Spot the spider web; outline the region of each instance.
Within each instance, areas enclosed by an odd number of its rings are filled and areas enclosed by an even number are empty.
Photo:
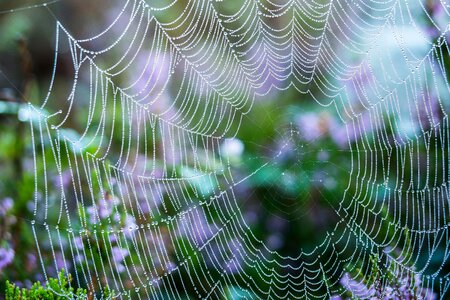
[[[42,254],[41,248],[51,249],[56,270],[77,265],[74,276],[77,283],[88,287],[90,295],[102,297],[107,286],[120,297],[147,298],[183,298],[183,290],[191,290],[200,298],[268,298],[327,298],[345,293],[338,284],[348,270],[369,277],[374,275],[371,266],[374,256],[381,267],[378,286],[388,286],[390,276],[410,277],[409,286],[419,285],[419,298],[429,298],[432,288],[444,297],[449,287],[448,262],[449,169],[448,78],[444,64],[448,57],[449,6],[443,1],[438,3],[445,15],[443,24],[436,24],[421,1],[269,1],[243,0],[235,11],[225,9],[226,1],[196,1],[161,3],[127,0],[105,29],[91,38],[75,38],[61,22],[57,21],[54,71],[48,93],[41,106],[29,105],[35,169],[35,207],[31,224],[45,277],[49,267]],[[235,174],[222,145],[237,134],[258,101],[274,89],[285,90],[292,87],[326,110],[335,110],[345,126],[346,150],[351,161],[347,187],[334,210],[340,220],[314,249],[307,252],[299,249],[297,256],[284,256],[271,249],[255,235],[247,224],[235,192],[237,187],[271,164],[270,160],[243,177]],[[61,85],[57,72],[62,67],[71,69],[73,81],[65,84],[66,100],[53,96]],[[377,289],[363,290],[356,279],[349,283],[356,298],[374,298]],[[424,14],[436,30],[436,38],[430,41],[418,19],[418,13]],[[413,34],[428,47],[419,47],[405,38]],[[65,258],[62,263],[55,258],[58,248]],[[74,129],[73,118],[85,125]],[[437,248],[445,249],[445,256],[437,256]],[[38,238],[41,231],[46,232],[48,239]],[[420,282],[413,282],[416,275],[422,275]],[[386,49],[386,40],[396,45]],[[82,111],[73,104],[82,103]],[[88,82],[87,91],[81,84]],[[56,175],[56,183],[49,182]]]

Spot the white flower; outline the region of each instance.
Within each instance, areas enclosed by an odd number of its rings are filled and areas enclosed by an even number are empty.
[[[241,156],[244,150],[244,145],[242,141],[236,138],[229,138],[224,141],[221,146],[221,152],[222,156],[231,159],[239,159]]]

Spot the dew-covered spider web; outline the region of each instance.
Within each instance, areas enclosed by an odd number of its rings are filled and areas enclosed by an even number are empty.
[[[339,297],[350,290],[354,298],[382,298],[395,278],[402,278],[403,288],[415,290],[410,299],[431,299],[434,293],[445,299],[449,285],[449,163],[450,137],[447,113],[450,108],[448,68],[450,7],[446,1],[366,0],[238,0],[230,10],[227,0],[148,1],[124,0],[104,28],[92,28],[90,37],[77,37],[57,17],[53,73],[47,95],[40,105],[30,104],[28,114],[33,142],[35,185],[33,218],[30,222],[45,277],[49,268],[72,270],[73,284],[88,287],[89,297],[103,298],[107,287],[119,298],[148,299],[176,299],[185,297],[186,291],[198,298],[303,299]],[[239,195],[242,186],[262,174],[288,151],[295,151],[293,173],[307,163],[308,150],[316,144],[314,135],[306,144],[296,141],[301,131],[290,124],[278,124],[284,138],[278,149],[272,149],[246,173],[236,172],[228,149],[241,150],[236,140],[243,128],[258,130],[258,121],[250,116],[271,93],[297,90],[317,110],[336,115],[342,141],[340,150],[349,163],[324,159],[323,164],[340,171],[332,180],[344,182],[346,188],[333,195],[339,200],[328,204],[336,222],[320,238],[314,247],[287,254],[275,250],[253,230]],[[270,177],[273,188],[267,195],[286,180],[284,174]],[[431,17],[430,2],[440,9],[440,19]],[[293,208],[272,202],[282,213],[289,214]],[[60,69],[71,74],[72,81],[60,81]],[[49,263],[43,256],[44,248],[51,251],[54,259]],[[342,289],[342,281],[348,274],[348,289]]]

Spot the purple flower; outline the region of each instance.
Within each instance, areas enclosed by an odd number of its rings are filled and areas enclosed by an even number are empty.
[[[70,261],[69,261],[64,258],[64,254],[61,252],[56,252],[54,258],[56,266],[56,272],[55,274],[59,272],[59,270],[63,269],[63,268],[67,270],[68,269],[72,266],[71,265]]]
[[[4,269],[7,266],[12,263],[14,258],[15,254],[14,250],[11,248],[0,248],[0,271]]]
[[[409,272],[398,272],[395,277],[394,282],[387,282],[385,286],[375,288],[375,285],[368,286],[362,281],[357,281],[351,277],[347,272],[340,280],[341,285],[345,287],[345,289],[352,293],[352,295],[358,298],[383,299],[387,300],[392,299],[398,300],[403,299],[420,299],[433,300],[437,298],[435,293],[431,289],[423,288],[422,285],[422,279],[420,274],[413,275]],[[414,281],[410,279],[414,275]]]
[[[35,254],[31,253],[27,253],[27,262],[26,267],[27,271],[30,271],[36,268],[37,266],[37,258]]]
[[[227,272],[233,274],[239,273],[243,267],[242,265],[244,264],[243,260],[241,256],[235,256],[235,257],[226,262],[226,264],[225,264]]]
[[[302,136],[305,140],[310,141],[314,140],[321,136],[320,120],[319,116],[315,113],[310,112],[300,115],[297,122],[299,128],[302,134]]]
[[[290,69],[278,62],[272,61],[269,63],[266,53],[267,53],[264,42],[255,42],[246,52],[246,58],[249,64],[256,66],[252,72],[251,77],[257,78],[256,85],[257,93],[263,95],[271,94],[269,95],[272,96],[276,94],[277,90],[272,87],[275,86],[280,86],[283,77],[287,77],[287,73]],[[257,97],[262,100],[266,99],[271,97]]]
[[[36,273],[35,277],[35,281],[37,281],[43,283],[45,280],[44,275],[41,273]]]
[[[345,125],[341,125],[334,119],[330,120],[329,128],[331,137],[334,141],[337,144],[341,147],[345,147],[349,142],[353,142],[358,140],[366,134],[369,134],[378,128],[376,126],[372,121],[371,117],[370,112],[364,112],[359,115],[352,120],[348,121]]]
[[[339,147],[343,148],[347,146],[348,146],[349,139],[347,135],[346,125],[338,123],[335,119],[332,119],[329,126],[330,130],[330,134],[331,138]]]
[[[352,278],[351,277],[348,273],[345,273],[343,277],[341,278],[340,282],[342,286],[343,286],[355,296],[358,298],[369,298],[374,295],[375,291],[373,287],[368,287],[361,281],[357,281]]]
[[[84,246],[82,237],[76,236],[73,240],[73,242],[76,248],[80,250],[83,249]]]
[[[135,218],[131,215],[128,215],[128,213],[125,218],[124,230],[124,234],[125,236],[130,238],[133,236],[133,232],[135,231],[137,226]]]
[[[282,231],[286,228],[288,224],[286,220],[282,218],[275,216],[273,216],[267,221],[266,226],[268,231],[269,230],[271,232],[278,232]]]
[[[241,253],[242,245],[235,239],[231,239],[228,244],[230,251],[230,252],[234,254],[232,258],[231,258],[225,262],[225,267],[228,273],[235,274],[240,272],[244,267],[244,261],[243,257]]]
[[[253,207],[251,209],[247,210],[244,214],[244,218],[247,224],[250,225],[255,225],[258,220],[258,215],[256,211],[255,211]]]
[[[102,220],[107,218],[110,217],[113,212],[114,208],[118,203],[118,201],[116,198],[108,199],[102,198],[97,205],[95,205],[87,207],[87,213],[89,217],[89,219],[92,224],[96,224],[98,220],[98,219]]]
[[[112,256],[116,266],[119,273],[122,273],[124,270],[125,272],[125,267],[122,263],[125,258],[129,255],[129,251],[120,247],[117,246],[113,246],[111,250]]]
[[[86,208],[87,215],[89,216],[89,220],[91,224],[96,224],[98,220],[96,209],[96,207],[94,206],[90,206]]]
[[[166,264],[166,270],[170,273],[175,270],[176,270],[177,267],[176,264],[170,261]]]
[[[449,11],[444,8],[444,2],[438,1],[429,1],[429,7],[430,13],[434,21],[434,23],[438,28],[435,27],[437,32],[444,31],[448,24],[448,15],[446,11]],[[438,34],[437,34],[431,37],[434,37],[439,34],[438,32]]]
[[[80,264],[84,261],[84,256],[80,254],[76,254],[74,257],[74,262]]]
[[[10,197],[3,199],[0,203],[0,216],[5,216],[9,210],[13,207],[13,202],[12,198],[8,198]]]
[[[119,263],[121,263],[129,254],[128,250],[117,246],[113,246],[115,247],[112,247],[111,251],[114,262]]]
[[[329,154],[327,151],[320,151],[317,155],[317,159],[320,161],[324,161],[328,160],[330,155]]]
[[[430,128],[434,127],[441,122],[441,117],[442,111],[438,97],[434,96],[430,96],[428,99],[421,101],[416,104],[419,107],[416,109],[417,121],[419,123],[426,128]]]
[[[276,250],[282,247],[284,243],[283,239],[282,238],[279,234],[271,234],[267,239],[266,243],[269,249]]]
[[[10,210],[13,206],[13,202],[12,198],[8,198],[10,197],[4,199],[2,204],[3,206],[6,210]]]
[[[112,212],[113,207],[110,201],[104,200],[106,199],[101,199],[99,202],[98,208],[98,212],[100,219],[104,219],[110,216]]]
[[[29,212],[33,212],[35,208],[35,204],[34,201],[28,201],[27,204],[27,208]]]
[[[72,178],[70,170],[67,170],[57,175],[52,178],[53,184],[56,188],[67,188],[72,181]]]
[[[179,236],[187,237],[193,240],[195,244],[201,245],[205,243],[217,230],[214,224],[210,224],[202,212],[197,211],[180,219],[179,226]]]
[[[149,99],[148,102],[154,102],[154,98],[159,96],[171,73],[170,66],[170,56],[162,52],[141,51],[137,56],[130,68],[130,86],[126,89],[131,89],[131,94],[138,99]]]

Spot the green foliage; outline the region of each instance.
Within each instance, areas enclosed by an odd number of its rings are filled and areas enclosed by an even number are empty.
[[[79,299],[83,299],[87,298],[88,290],[81,288],[75,289],[69,285],[72,280],[71,274],[65,275],[64,269],[59,274],[57,279],[55,278],[50,278],[46,286],[42,286],[39,282],[34,283],[30,289],[22,288],[17,287],[14,283],[7,282],[6,286],[5,299],[8,300],[20,300],[47,299],[71,299],[75,298]],[[106,299],[110,299],[114,298],[114,294],[106,287],[101,298]]]
[[[80,297],[86,297],[87,293],[85,289],[80,288],[74,293],[74,288],[70,287],[69,283],[71,280],[71,276],[66,277],[63,270],[59,274],[58,279],[52,278],[49,279],[47,286],[43,287],[39,282],[34,283],[30,289],[23,288],[21,289],[14,284],[7,281],[6,293],[5,298],[10,300],[21,299],[58,299],[71,298],[75,294]]]

